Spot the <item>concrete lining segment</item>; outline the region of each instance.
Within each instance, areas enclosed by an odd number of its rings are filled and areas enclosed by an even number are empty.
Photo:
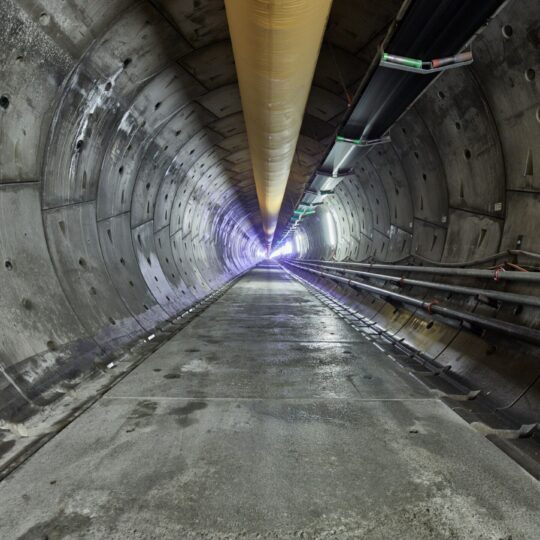
[[[9,475],[43,446],[88,409],[106,393],[165,343],[216,300],[244,274],[242,274],[199,302],[192,304],[189,310],[183,312],[173,321],[156,329],[156,334],[147,335],[147,339],[141,340],[122,355],[116,358],[112,365],[116,369],[98,372],[86,380],[84,385],[75,389],[58,401],[52,401],[45,406],[40,408],[38,414],[32,417],[23,424],[2,423],[1,428],[6,431],[11,431],[15,436],[7,437],[0,430],[0,482]],[[35,401],[30,405],[37,405]],[[23,392],[21,397],[26,398]]]
[[[524,539],[536,537],[540,527],[538,483],[391,360],[281,272],[258,269],[248,274],[207,310],[124,379],[111,392],[60,433],[0,485],[0,537],[7,539],[54,538],[375,538],[503,538]],[[236,323],[236,315],[254,319],[276,317],[269,304],[278,297],[283,325],[279,334],[263,334],[253,341],[254,330]],[[310,342],[312,332],[295,324],[301,308],[307,320],[320,318],[319,339],[324,339],[324,326],[337,330],[334,343]],[[192,326],[201,320],[220,335],[233,330],[237,341],[192,337]]]

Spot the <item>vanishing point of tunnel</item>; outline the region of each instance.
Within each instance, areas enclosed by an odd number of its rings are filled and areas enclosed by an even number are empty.
[[[532,0],[0,0],[0,540],[115,539],[199,539],[538,540],[540,526],[540,2]]]

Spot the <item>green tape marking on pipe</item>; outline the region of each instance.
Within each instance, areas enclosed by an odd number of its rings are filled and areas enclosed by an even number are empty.
[[[383,53],[383,60],[390,63],[393,63],[419,69],[422,69],[423,65],[422,59],[421,60],[393,55],[387,53]]]
[[[362,140],[360,138],[358,139],[350,139],[343,136],[338,135],[336,138],[337,141],[341,142],[345,142],[358,145],[362,144]]]

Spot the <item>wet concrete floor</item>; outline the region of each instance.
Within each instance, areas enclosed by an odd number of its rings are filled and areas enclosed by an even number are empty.
[[[104,538],[109,539],[259,538],[480,539],[531,539],[540,537],[540,490],[537,481],[461,419],[411,375],[279,269],[264,266],[251,271],[216,302],[0,484],[0,539]]]

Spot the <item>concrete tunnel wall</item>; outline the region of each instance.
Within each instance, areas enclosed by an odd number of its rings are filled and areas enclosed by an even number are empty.
[[[240,114],[236,96],[221,82],[204,85],[174,61],[178,57],[198,53],[149,2],[105,1],[88,2],[3,2],[0,121],[0,239],[1,281],[0,310],[3,319],[0,332],[0,418],[20,422],[33,409],[60,395],[58,384],[69,381],[74,384],[89,370],[150,332],[251,265],[262,254],[250,218],[249,201],[241,199],[222,159],[230,154],[221,142],[237,131],[238,118],[231,123],[228,113]]]
[[[448,263],[471,261],[512,248],[540,253],[540,91],[540,12],[536,0],[510,1],[473,43],[475,62],[469,67],[444,73],[403,116],[390,132],[392,143],[374,148],[365,158],[354,164],[355,175],[342,181],[315,216],[305,218],[300,227],[305,246],[303,258],[345,261],[375,260],[393,262],[413,257],[427,265],[429,260]],[[479,335],[432,320],[419,312],[412,312],[369,295],[319,279],[326,286],[354,303],[362,313],[441,364],[449,366],[471,388],[485,390],[500,407],[510,404],[536,380],[540,371],[540,355],[536,348],[519,342],[506,340],[490,332]],[[384,284],[388,288],[504,320],[536,328],[540,328],[540,314],[536,308],[516,305],[490,306],[473,298],[448,295],[432,290]],[[540,412],[540,380],[511,409],[522,421],[537,422]],[[460,280],[461,284],[539,295],[538,287],[527,285],[497,286],[493,283]],[[329,243],[328,212],[335,227],[335,245]],[[438,280],[431,276],[410,276],[416,279]]]
[[[4,0],[0,25],[0,309],[4,319],[0,329],[0,419],[19,422],[32,412],[30,405],[44,406],[98,365],[142,338],[261,258],[259,219],[233,59],[222,0],[67,0]],[[317,216],[303,222],[311,257],[396,260],[413,253],[437,260],[462,260],[514,246],[522,234],[522,248],[540,252],[535,234],[540,186],[534,162],[539,144],[538,73],[539,22],[534,0],[512,1],[476,41],[473,67],[444,74],[392,130],[393,143],[372,152],[355,168],[361,174],[342,183]],[[280,228],[285,227],[306,183],[330,143],[386,29],[402,3],[398,0],[334,0],[280,219]],[[535,349],[506,342],[487,344],[485,339],[425,319],[356,292],[365,312],[442,362],[457,364],[466,378],[503,389],[501,400],[518,393],[534,370],[522,357],[537,358]],[[328,208],[339,227],[337,247],[325,245],[321,223]],[[525,307],[519,314],[497,310],[497,317],[518,317],[523,324],[536,325],[536,311]],[[493,313],[493,307],[466,304],[483,312]],[[529,396],[518,403],[530,414]],[[486,358],[498,369],[486,372]]]
[[[94,368],[119,355],[193,303],[225,283],[260,258],[260,219],[223,0],[4,0],[0,24],[0,310],[4,318],[0,330],[0,421],[21,422],[77,385]],[[347,107],[347,96],[361,80],[375,52],[377,41],[399,8],[400,0],[388,0],[375,6],[367,0],[336,0],[312,89],[280,219],[280,228],[286,225],[308,179],[322,155]]]

